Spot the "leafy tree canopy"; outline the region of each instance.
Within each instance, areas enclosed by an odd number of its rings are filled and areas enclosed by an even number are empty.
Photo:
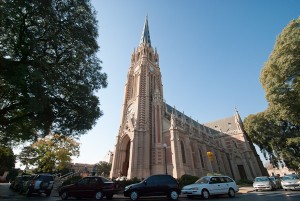
[[[50,133],[58,133],[68,136],[79,136],[90,130],[102,113],[99,107],[99,100],[95,93],[99,89],[107,86],[107,75],[101,72],[101,62],[96,56],[99,47],[96,41],[98,34],[97,27],[96,14],[88,0],[77,1],[69,0],[33,0],[29,1],[9,0],[2,0],[0,4],[0,144],[9,144],[29,140],[33,141]]]
[[[260,80],[265,91],[267,100],[269,104],[268,108],[263,112],[253,115],[249,115],[244,121],[245,129],[254,142],[260,147],[264,154],[274,166],[278,166],[283,161],[287,167],[296,171],[300,169],[300,18],[297,19],[291,21],[277,38],[274,48],[268,60],[262,70]]]
[[[19,156],[21,163],[25,165],[29,168],[30,167],[36,167],[37,172],[50,172],[59,171],[68,168],[73,156],[79,156],[79,147],[80,149],[79,143],[72,139],[72,138],[61,135],[55,134],[53,135],[49,135],[45,138],[41,139],[29,146],[25,147],[22,151]]]
[[[0,146],[0,175],[1,175],[6,171],[11,171],[15,166],[15,156],[11,148],[10,147]]]
[[[105,161],[101,161],[97,164],[96,165],[97,171],[97,175],[106,176],[104,177],[109,177],[111,169],[112,164]]]

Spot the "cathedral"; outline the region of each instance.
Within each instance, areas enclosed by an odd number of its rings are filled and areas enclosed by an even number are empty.
[[[256,176],[268,175],[250,139],[243,128],[243,123],[236,109],[233,116],[205,124],[201,124],[187,116],[182,112],[164,102],[163,95],[163,88],[159,63],[159,55],[156,48],[152,48],[148,23],[148,19],[146,17],[139,46],[133,52],[131,58],[131,62],[127,76],[124,95],[120,126],[116,141],[111,170],[110,178],[124,176],[128,178],[145,178],[154,174],[169,174],[176,178],[186,174],[200,177],[209,174],[222,174],[230,176],[236,180],[245,179],[253,180]]]

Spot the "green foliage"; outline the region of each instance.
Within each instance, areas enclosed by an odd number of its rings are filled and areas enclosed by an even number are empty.
[[[243,179],[236,181],[236,184],[240,186],[252,186],[253,185],[253,181],[246,179]]]
[[[66,180],[62,183],[62,186],[73,184],[77,182],[81,179],[81,176],[74,176]]]
[[[89,0],[77,1],[64,1],[60,0],[50,1],[31,0],[33,1],[2,0],[0,6],[0,100],[1,104],[0,111],[0,144],[12,144],[29,140],[34,141],[51,133],[57,133],[65,135],[78,137],[90,130],[102,113],[99,107],[99,100],[95,93],[100,89],[107,86],[107,75],[101,72],[101,61],[95,56],[99,48],[96,39],[98,35],[96,15]]]
[[[2,174],[6,171],[10,171],[14,169],[15,165],[15,156],[11,148],[10,147],[0,146],[0,175],[4,175]]]
[[[96,167],[97,175],[100,175],[105,177],[109,177],[111,169],[112,164],[105,161],[100,161],[97,165],[96,163]]]
[[[19,158],[22,163],[27,166],[37,166],[36,172],[47,172],[52,173],[58,171],[65,170],[63,169],[68,168],[71,161],[71,156],[79,156],[79,147],[80,149],[79,143],[72,139],[72,138],[56,134],[39,140],[30,146],[24,148],[20,154]]]
[[[253,141],[255,143],[259,146],[267,159],[270,159],[271,164],[278,167],[280,166],[282,162],[290,169],[297,171],[300,169],[300,82],[300,17],[296,20],[292,20],[284,29],[277,39],[273,50],[261,73],[260,80],[265,91],[267,100],[269,104],[268,108],[263,112],[254,115],[250,115],[244,120],[245,129]]]
[[[134,178],[126,180],[120,181],[116,181],[114,180],[115,183],[117,188],[117,191],[122,192],[125,188],[126,186],[137,183],[141,182],[141,180],[140,180],[136,177],[134,177]]]
[[[187,174],[183,175],[182,175],[180,179],[178,179],[179,184],[181,188],[186,185],[188,185],[196,182],[199,178],[200,177],[189,175],[185,175]]]

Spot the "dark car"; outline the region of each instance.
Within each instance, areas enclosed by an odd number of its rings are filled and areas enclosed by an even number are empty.
[[[133,184],[125,187],[124,194],[124,196],[129,197],[133,201],[135,201],[139,199],[139,197],[146,196],[166,196],[172,200],[177,200],[181,192],[178,181],[170,175],[153,175],[139,183]]]
[[[19,190],[23,192],[25,191],[27,196],[29,196],[33,193],[45,193],[49,197],[53,188],[54,180],[53,176],[54,175],[41,173],[41,174],[32,175],[32,176],[28,181],[24,183],[22,190]]]
[[[10,188],[16,191],[20,191],[20,190],[22,187],[24,182],[28,181],[29,180],[31,176],[29,175],[20,175],[22,176],[17,176],[15,180],[11,183]]]
[[[115,183],[114,182],[107,179],[107,178],[95,176],[88,176],[78,181],[77,183],[69,185],[63,186],[59,189],[59,196],[64,200],[68,199],[68,197],[85,198],[94,198],[97,200],[101,200],[104,196],[108,199],[112,199],[116,189],[115,187]]]

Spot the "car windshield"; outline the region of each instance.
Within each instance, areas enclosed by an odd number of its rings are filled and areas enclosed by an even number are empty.
[[[275,178],[274,177],[270,177],[269,176],[270,180],[275,181]]]
[[[283,177],[282,180],[294,180],[299,179],[299,176],[297,175],[287,175]]]
[[[209,182],[210,178],[209,180],[209,177],[202,177],[195,182],[196,183],[201,184],[205,184]]]
[[[256,179],[255,177],[255,182],[257,182],[268,181],[268,178],[266,177],[257,177]]]

